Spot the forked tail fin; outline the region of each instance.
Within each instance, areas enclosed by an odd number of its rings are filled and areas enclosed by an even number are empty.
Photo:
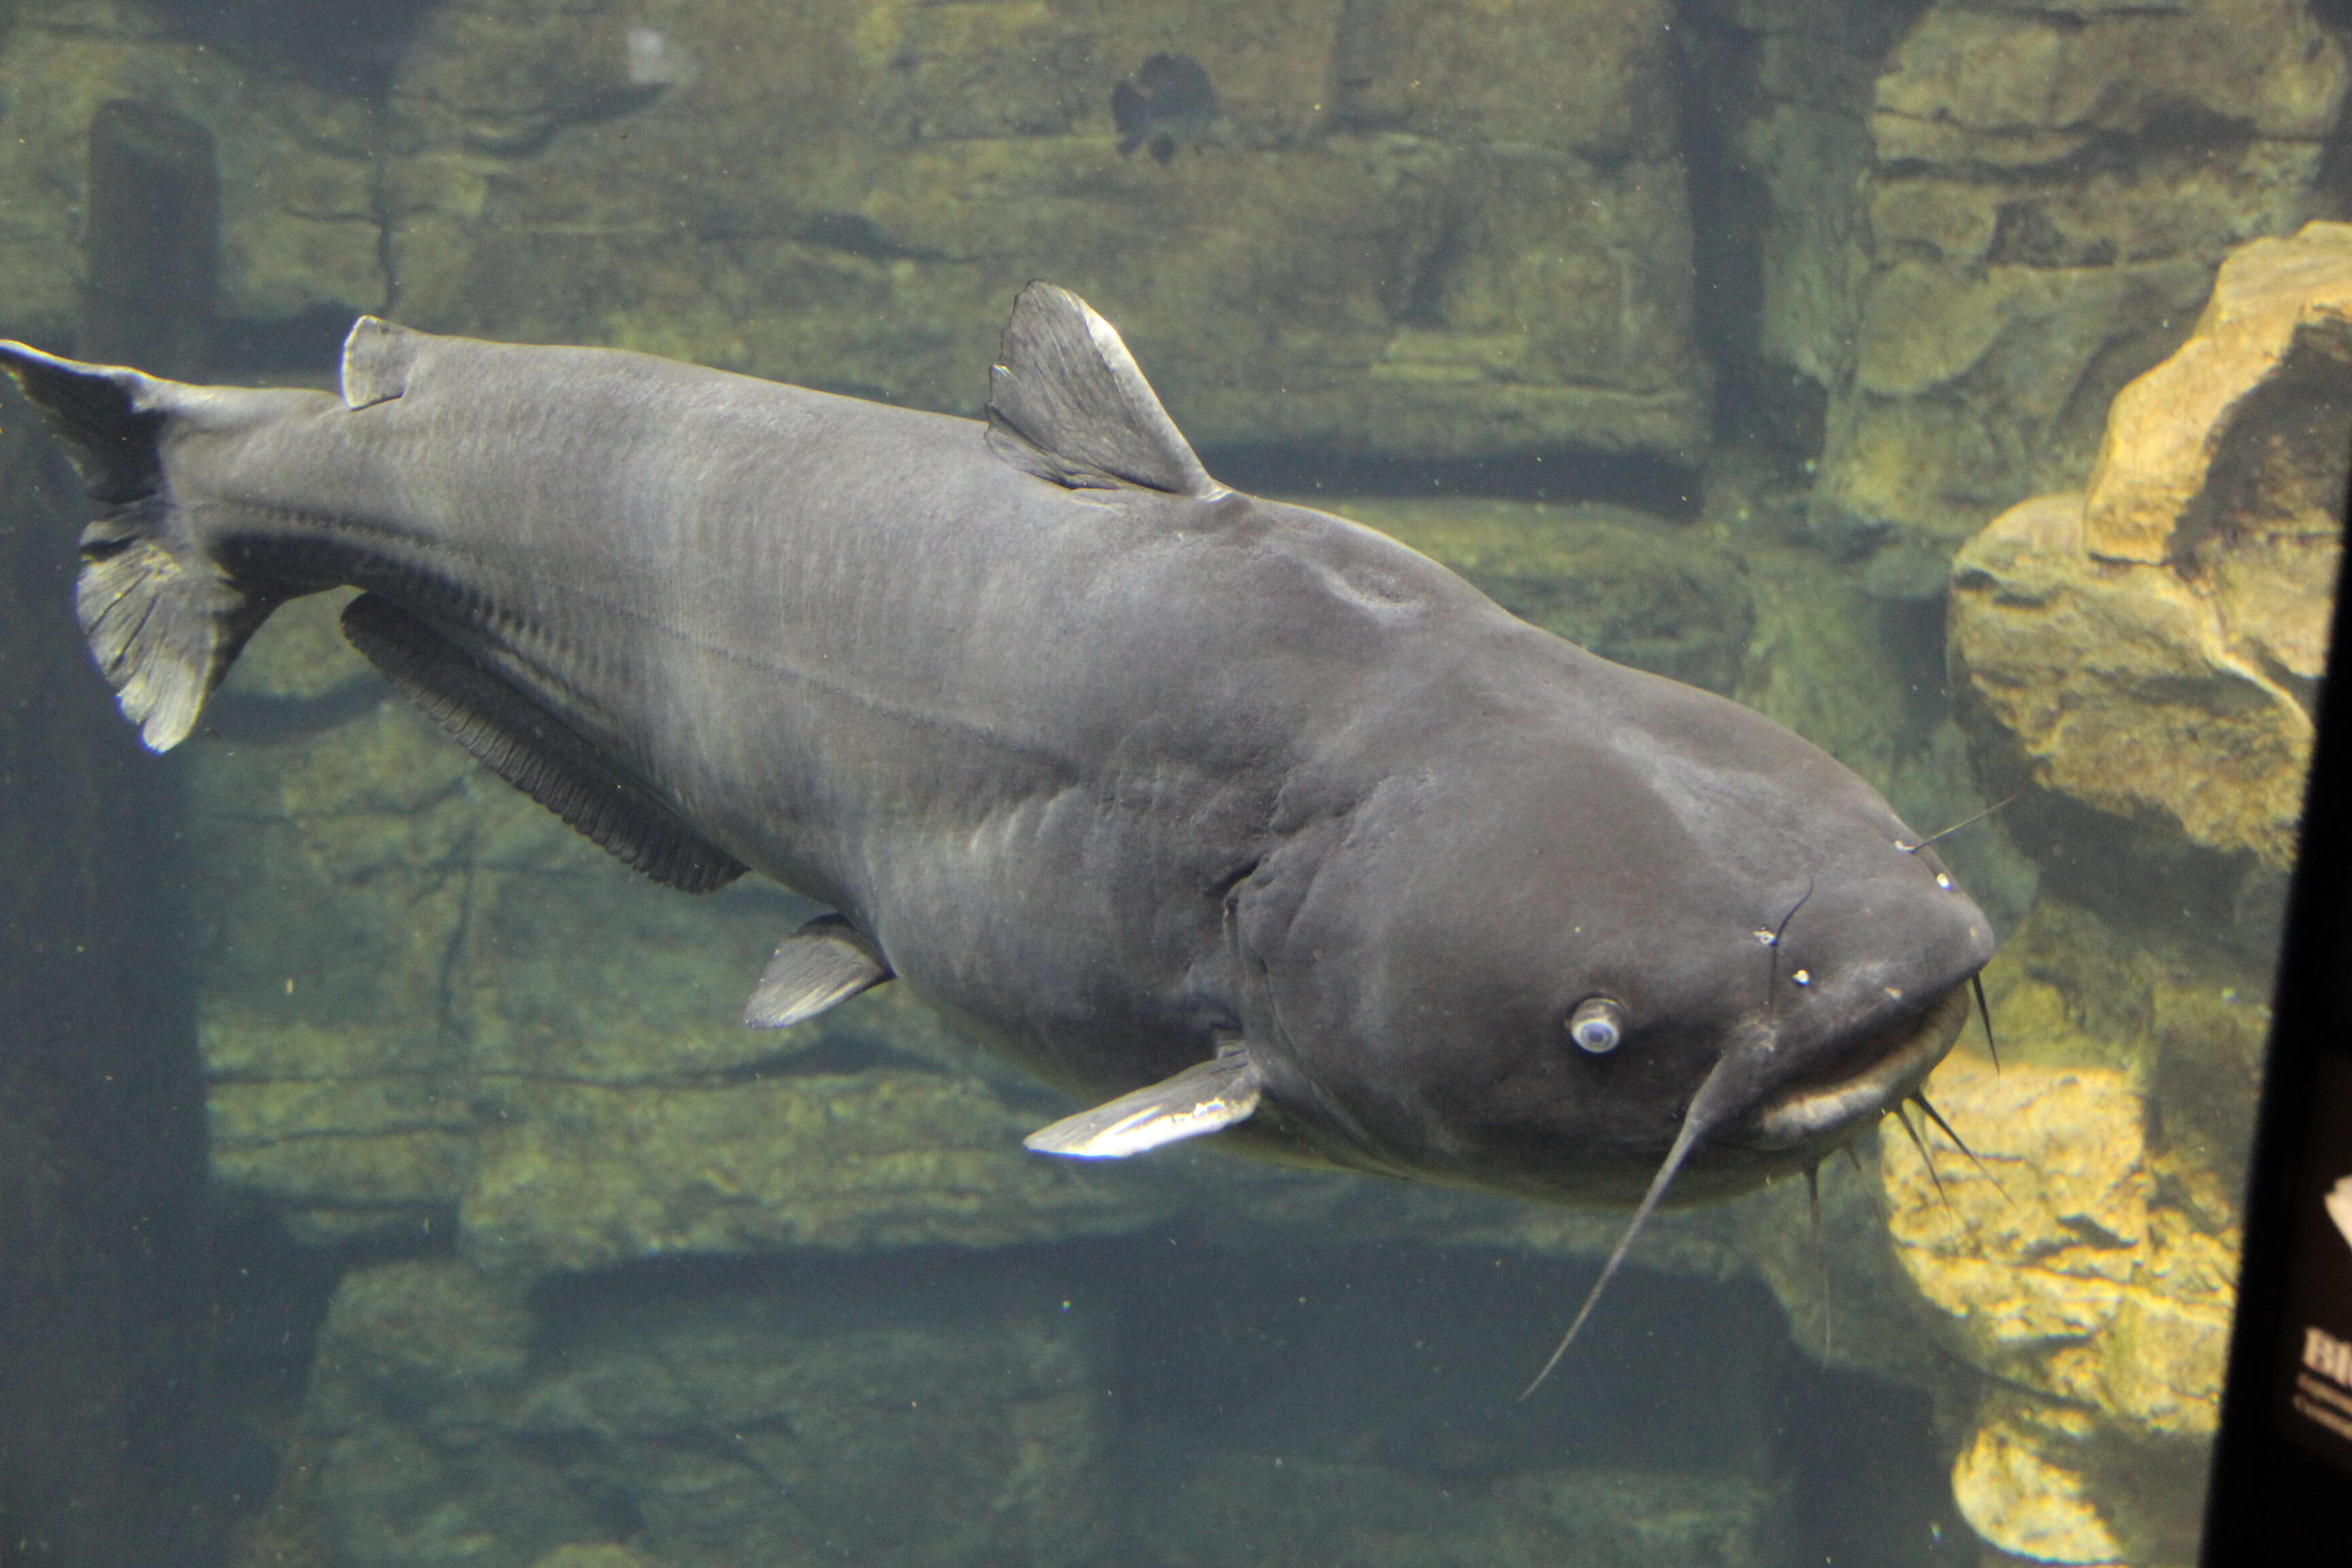
[[[84,364],[0,341],[0,367],[10,374],[62,443],[96,501],[108,508],[82,534],[76,609],[94,658],[147,746],[161,752],[177,744],[194,729],[204,703],[276,601],[243,587],[203,548],[170,492],[161,449],[162,436],[175,408],[202,403],[205,390],[149,376],[135,370]]]

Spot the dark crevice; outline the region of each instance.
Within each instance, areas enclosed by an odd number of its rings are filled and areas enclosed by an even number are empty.
[[[1757,114],[1761,39],[1700,5],[1683,5],[1670,37],[1677,129],[1693,227],[1694,329],[1700,352],[1717,372],[1717,437],[1737,437],[1757,422],[1751,411],[1760,404],[1748,386],[1756,375],[1764,299],[1762,260],[1757,238],[1770,224],[1770,198],[1765,183],[1736,153],[1740,130]]]

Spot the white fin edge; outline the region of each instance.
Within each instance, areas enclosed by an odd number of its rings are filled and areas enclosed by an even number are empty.
[[[1265,1077],[1244,1048],[1234,1047],[1164,1079],[1049,1125],[1025,1138],[1024,1146],[1034,1152],[1065,1157],[1092,1159],[1122,1158],[1232,1127],[1254,1115],[1262,1097]]]
[[[808,921],[779,943],[746,1006],[742,1022],[755,1028],[782,1028],[803,1022],[895,976],[872,942],[839,915],[830,914]]]

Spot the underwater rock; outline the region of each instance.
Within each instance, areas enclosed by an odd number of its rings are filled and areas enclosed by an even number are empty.
[[[1477,455],[1570,447],[1685,453],[1705,431],[1705,382],[1691,328],[1690,222],[1677,149],[1662,0],[1508,0],[1467,26],[1436,0],[1104,11],[1019,5],[786,7],[742,0],[691,7],[449,0],[426,15],[392,86],[384,229],[406,321],[430,329],[643,349],[811,385],[962,413],[982,384],[1006,300],[1029,278],[1051,274],[1116,317],[1183,426],[1202,447],[1306,443],[1422,456]],[[1183,156],[1121,158],[1114,90],[1154,57],[1188,59],[1213,88],[1213,133],[1180,113]],[[625,24],[660,28],[667,49],[699,63],[690,79],[618,109]]]
[[[1954,1465],[1953,1498],[1973,1531],[2013,1558],[2037,1562],[2121,1568],[2126,1551],[2094,1500],[2086,1495],[2081,1463],[2095,1422],[2083,1412],[2011,1395],[1994,1395],[1979,1413],[1975,1434]]]
[[[2119,1069],[2032,1060],[2040,1051],[2081,1052],[2081,1044],[2034,1037],[2032,1012],[2004,1006],[2017,1050],[1999,1072],[1973,1058],[1955,1057],[1929,1080],[1930,1098],[1976,1151],[1971,1162],[1932,1130],[1936,1176],[1906,1139],[1880,1140],[1889,1230],[1906,1273],[1939,1318],[1943,1339],[1988,1378],[1987,1395],[1954,1474],[1955,1497],[1979,1534],[2013,1555],[2059,1562],[2105,1563],[2126,1556],[2169,1561],[2192,1556],[2205,1447],[2217,1426],[2240,1242],[2231,1187],[2185,1152],[2148,1144],[2147,1103]]]
[[[2324,658],[2347,455],[2352,453],[2352,225],[2311,224],[2292,241],[2258,240],[2231,256],[2189,343],[2116,395],[2088,495],[2042,496],[2008,510],[1965,547],[1954,563],[1951,646],[1986,712],[2008,731],[2041,784],[2121,816],[2164,821],[2198,846],[2255,855],[2274,869],[2291,863],[2312,734],[2309,705]]]
[[[2145,1101],[2115,1070],[2012,1063],[1998,1073],[1973,1058],[1955,1058],[1930,1081],[1931,1099],[1969,1142],[1990,1177],[1944,1142],[1937,1162],[1941,1192],[1906,1140],[1881,1139],[1891,1235],[1920,1293],[1947,1315],[1968,1359],[2010,1384],[2093,1408],[2149,1435],[2209,1436],[2215,1427],[2235,1268],[2235,1228],[2210,1229],[2212,1215],[2158,1197],[2186,1179],[2144,1143]]]
[[[386,1264],[348,1275],[330,1312],[295,1452],[305,1479],[279,1512],[310,1515],[339,1563],[390,1568],[463,1563],[514,1568],[551,1561],[562,1568],[698,1568],[830,1557],[880,1566],[1097,1561],[1094,1473],[1104,1440],[1103,1324],[1069,1308],[1068,1291],[1037,1273],[919,1264],[884,1269],[639,1276],[536,1292],[527,1310],[512,1281],[446,1260]]]
[[[1266,1561],[1319,1568],[1380,1563],[1576,1563],[1596,1568],[1764,1568],[1785,1561],[1794,1507],[1772,1447],[1789,1411],[1775,1357],[1758,1352],[1772,1308],[1755,1287],[1695,1295],[1690,1282],[1653,1276],[1627,1281],[1645,1320],[1602,1330],[1610,1363],[1571,1371],[1579,1398],[1563,1412],[1507,1398],[1527,1373],[1521,1352],[1549,1335],[1545,1305],[1523,1299],[1472,1336],[1451,1333],[1465,1307],[1578,1278],[1574,1270],[1464,1281],[1458,1258],[1386,1247],[1328,1246],[1306,1255],[1165,1247],[1158,1237],[1124,1247],[979,1255],[944,1250],[877,1258],[688,1259],[525,1282],[443,1258],[374,1264],[347,1273],[327,1317],[284,1488],[240,1563],[483,1564],[485,1568],[703,1568],[824,1558],[904,1564],[1126,1563],[1159,1568]]]
[[[2170,567],[2100,563],[2084,546],[2082,496],[2042,497],[2011,509],[1963,549],[1953,563],[1952,649],[1977,700],[2022,753],[2036,783],[2127,819],[2154,819],[2189,841],[2225,851],[2252,851],[2276,868],[2291,862],[2312,735],[2312,719],[2292,691],[2234,652],[2213,600]]]
[[[1572,1468],[1448,1480],[1368,1464],[1268,1458],[1265,1454],[1233,1452],[1194,1462],[1184,1500],[1163,1510],[1168,1526],[1153,1561],[1169,1568],[1220,1568],[1244,1562],[1280,1563],[1291,1568],[1517,1563],[1575,1563],[1580,1568],[1655,1568],[1663,1563],[1708,1568],[1764,1568],[1783,1563],[1779,1499],[1773,1488],[1741,1474]]]
[[[2210,576],[2237,648],[2252,660],[2305,681],[2315,681],[2324,668],[2348,453],[2352,453],[2352,224],[2312,223],[2289,240],[2256,240],[2231,253],[2189,342],[2165,363],[2124,388],[2111,405],[2099,462],[2091,478],[2084,523],[2085,548],[2098,559],[2172,565],[2190,576]]]
[[[180,118],[209,132],[216,145],[219,207],[218,313],[223,321],[293,319],[311,310],[379,308],[388,297],[371,172],[372,118],[366,105],[291,80],[268,79],[219,51],[160,36],[134,12],[95,6],[53,16],[36,7],[0,37],[0,81],[6,82],[5,135],[0,142],[0,270],[9,284],[0,307],[8,332],[61,344],[75,341],[84,275],[80,215],[87,205],[90,127],[101,106],[120,100]]]
[[[530,1568],[668,1568],[667,1564],[633,1547],[616,1542],[605,1542],[594,1543],[572,1543],[562,1546],[532,1564]]]
[[[1718,421],[1759,433],[1782,452],[1801,459],[1819,456],[1826,395],[1850,383],[1872,259],[1867,200],[1874,148],[1868,124],[1873,79],[1913,13],[1865,0],[1692,0],[1676,16],[1689,81],[1739,82],[1740,90],[1685,92],[1695,206],[1699,211],[1700,300],[1716,318],[1703,331],[1718,375]]]
[[[2343,46],[2303,0],[2228,0],[2176,8],[2042,5],[2000,6],[1942,0],[1924,11],[1892,51],[1874,89],[1869,228],[1873,251],[1852,383],[1834,388],[1812,525],[1824,536],[1859,549],[1892,532],[1949,544],[2029,494],[2080,486],[2096,451],[2101,414],[2118,386],[2169,353],[2188,331],[2226,248],[2258,235],[2289,233],[2306,213],[2347,83]]]

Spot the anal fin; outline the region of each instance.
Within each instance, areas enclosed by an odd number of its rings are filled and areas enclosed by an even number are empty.
[[[744,1012],[743,1022],[752,1027],[781,1028],[802,1023],[896,976],[873,943],[840,915],[829,914],[808,921],[783,940],[764,969]]]
[[[1262,1071],[1242,1044],[1224,1047],[1215,1058],[1186,1068],[1167,1079],[1053,1123],[1024,1139],[1024,1146],[1035,1152],[1076,1158],[1121,1158],[1176,1142],[1220,1131],[1247,1120],[1257,1110],[1265,1082]]]
[[[652,792],[614,765],[578,733],[422,620],[372,593],[352,600],[341,617],[345,636],[374,666],[483,764],[619,859],[654,880],[691,893],[711,891],[740,877],[749,868],[699,836]]]

